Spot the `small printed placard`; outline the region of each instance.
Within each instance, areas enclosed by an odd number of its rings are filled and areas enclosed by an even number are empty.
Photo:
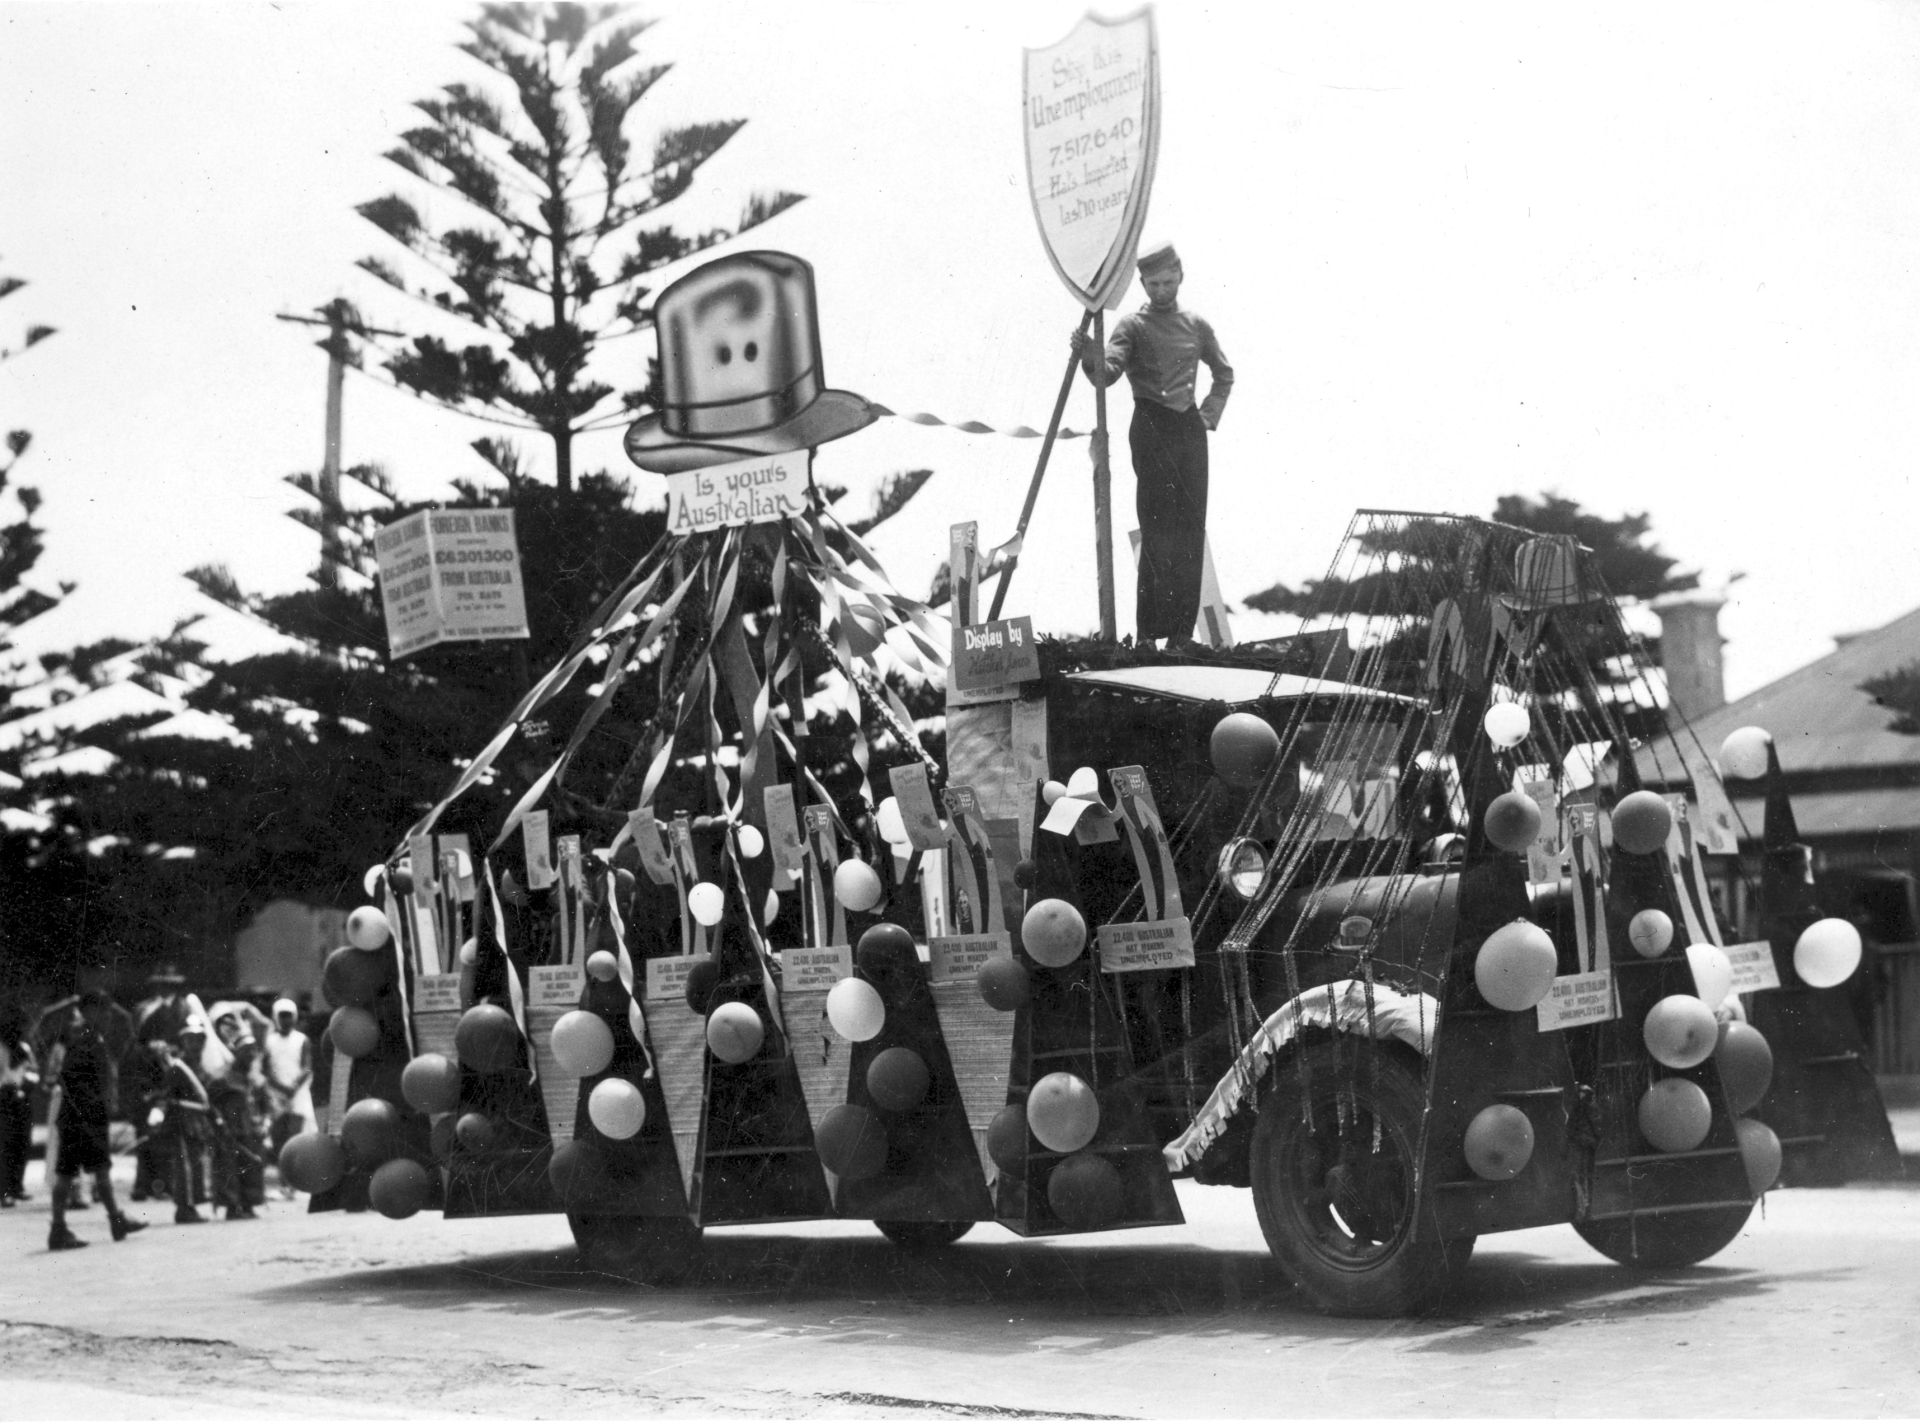
[[[537,966],[529,969],[529,984],[528,1001],[531,1006],[549,1007],[558,1006],[573,1007],[577,1005],[584,987],[584,968],[570,964],[558,966]]]
[[[351,1070],[354,1058],[337,1052],[332,1058],[327,1112],[321,1123],[321,1130],[337,1135],[349,1103]]]
[[[891,768],[888,776],[910,844],[915,850],[928,851],[944,848],[945,832],[933,799],[927,768],[918,762]]]
[[[1616,1014],[1614,986],[1610,970],[1561,976],[1554,979],[1546,996],[1537,1006],[1538,1029],[1545,1031],[1612,1020]]]
[[[628,815],[628,825],[642,868],[652,883],[658,886],[669,886],[674,881],[671,857],[660,831],[660,824],[652,807],[641,807]]]
[[[460,1011],[460,989],[461,975],[457,973],[432,974],[419,975],[415,980],[413,1004],[416,1013]]]
[[[1770,943],[1763,940],[1730,945],[1723,949],[1732,967],[1732,990],[1742,994],[1766,990],[1777,989],[1781,986]]]
[[[957,626],[953,634],[951,669],[957,689],[968,693],[1040,678],[1041,673],[1031,617],[1021,617]]]
[[[658,1001],[683,997],[688,977],[693,967],[710,959],[702,955],[651,959],[646,962],[646,977],[645,996],[648,1001]]]
[[[550,814],[547,809],[528,811],[522,822],[528,889],[537,891],[553,885],[557,878],[552,859],[550,839]]]
[[[769,854],[772,858],[773,889],[783,891],[794,887],[794,871],[802,865],[806,844],[802,834],[793,788],[783,784],[771,784],[763,791]]]
[[[1181,917],[1165,921],[1106,924],[1098,929],[1098,945],[1101,970],[1108,973],[1163,970],[1195,966],[1195,955],[1189,919]]]
[[[850,943],[819,947],[792,949],[780,953],[782,992],[799,992],[828,990],[853,974],[853,957]]]
[[[434,843],[432,834],[424,834],[408,839],[410,871],[413,879],[413,898],[415,905],[424,908],[431,908],[436,884],[435,873]]]
[[[1011,935],[1005,932],[935,937],[929,940],[931,983],[941,983],[973,979],[983,964],[995,958],[1012,956]]]

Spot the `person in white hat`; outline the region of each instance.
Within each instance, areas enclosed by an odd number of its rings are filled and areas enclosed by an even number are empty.
[[[297,1026],[299,1008],[290,998],[280,997],[272,1006],[272,1027],[261,1040],[266,1080],[274,1108],[270,1133],[272,1150],[275,1157],[290,1137],[315,1129],[316,1122],[311,1092],[312,1073],[312,1048],[310,1038]],[[283,1196],[292,1199],[292,1188],[282,1185]]]
[[[1116,323],[1102,361],[1097,361],[1090,335],[1075,331],[1072,346],[1091,382],[1107,387],[1125,373],[1135,401],[1129,436],[1136,481],[1136,510],[1140,531],[1136,641],[1191,642],[1198,614],[1205,545],[1208,484],[1208,433],[1217,427],[1233,384],[1233,371],[1208,320],[1178,304],[1184,270],[1172,243],[1160,243],[1140,254],[1137,264],[1148,302]],[[1197,371],[1204,362],[1213,380],[1206,397],[1197,401]]]

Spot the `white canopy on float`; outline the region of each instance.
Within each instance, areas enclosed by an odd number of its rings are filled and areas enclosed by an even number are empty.
[[[1231,706],[1256,704],[1264,700],[1321,697],[1382,700],[1411,706],[1422,702],[1406,696],[1337,681],[1243,667],[1208,665],[1163,665],[1122,669],[1081,671],[1065,676],[1070,681],[1192,703],[1219,703]]]

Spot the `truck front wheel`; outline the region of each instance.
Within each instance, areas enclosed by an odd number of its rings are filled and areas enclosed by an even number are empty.
[[[1322,1041],[1306,1048],[1283,1067],[1260,1109],[1251,1145],[1251,1184],[1261,1228],[1271,1251],[1306,1299],[1323,1312],[1356,1317],[1387,1317],[1417,1312],[1443,1297],[1454,1271],[1465,1264],[1474,1243],[1471,1236],[1449,1241],[1415,1238],[1416,1172],[1425,1091],[1415,1064],[1391,1047],[1366,1042],[1344,1048]]]

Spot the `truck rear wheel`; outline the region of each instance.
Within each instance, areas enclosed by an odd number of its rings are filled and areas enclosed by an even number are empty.
[[[875,1220],[875,1225],[888,1239],[903,1247],[913,1249],[928,1249],[939,1248],[954,1243],[974,1228],[975,1221],[917,1221]]]
[[[1252,1140],[1250,1171],[1256,1210],[1268,1247],[1307,1300],[1320,1311],[1355,1317],[1389,1317],[1417,1312],[1441,1298],[1472,1251],[1473,1237],[1447,1241],[1415,1238],[1416,1172],[1425,1091],[1414,1065],[1389,1047],[1363,1043],[1356,1052],[1323,1042],[1308,1047],[1284,1066],[1261,1107]]]
[[[691,1276],[698,1267],[703,1230],[684,1217],[654,1217],[569,1213],[568,1219],[583,1265],[592,1271],[635,1283],[664,1286],[679,1283]]]
[[[1633,1268],[1660,1269],[1687,1267],[1702,1262],[1722,1250],[1736,1238],[1751,1214],[1751,1206],[1736,1205],[1666,1214],[1650,1214],[1575,1224],[1574,1229],[1589,1245],[1613,1261]]]

